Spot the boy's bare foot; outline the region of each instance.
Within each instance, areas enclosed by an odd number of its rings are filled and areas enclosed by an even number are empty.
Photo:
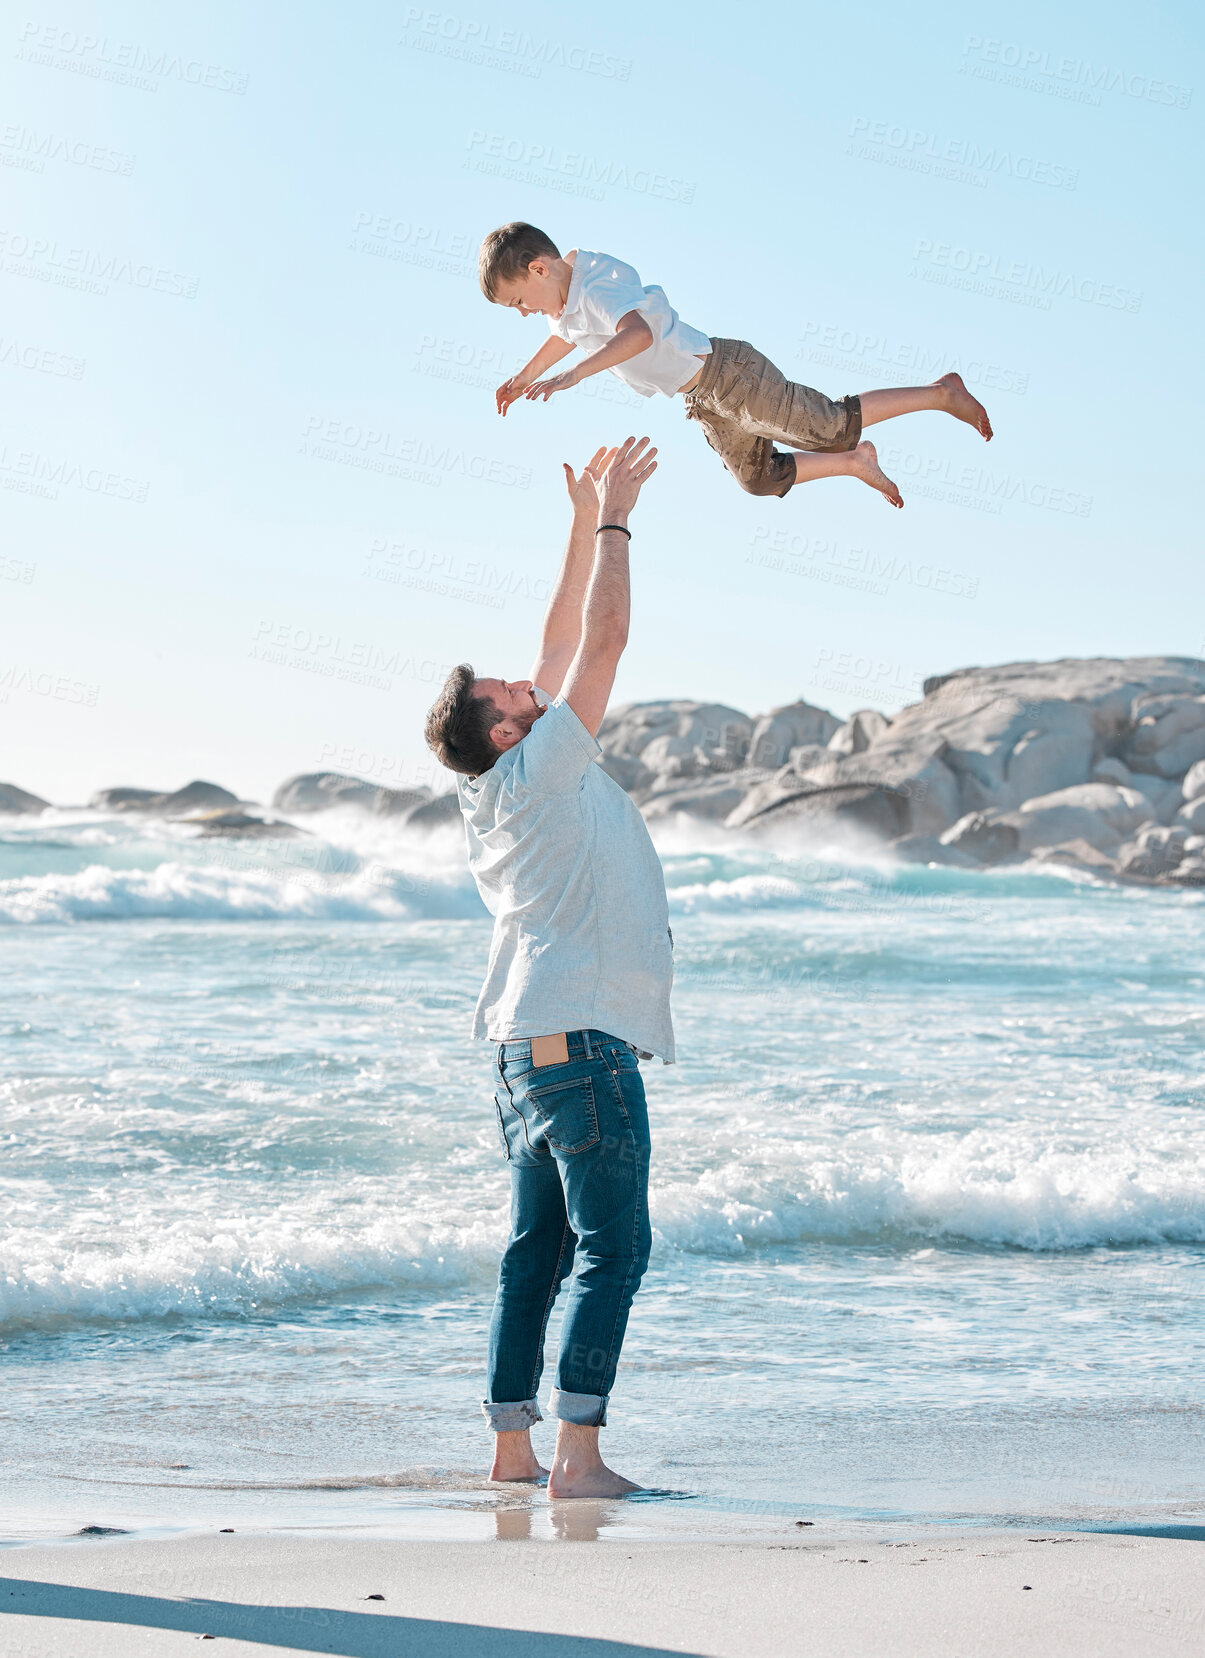
[[[490,1483],[543,1482],[548,1478],[548,1470],[542,1467],[535,1456],[530,1443],[530,1430],[524,1430],[498,1432],[495,1437],[495,1454],[489,1478]]]
[[[643,1488],[610,1470],[603,1462],[598,1447],[598,1428],[581,1426],[563,1421],[559,1424],[557,1443],[548,1483],[549,1498],[603,1498],[624,1496]]]
[[[942,388],[947,398],[946,409],[955,417],[974,427],[986,441],[990,441],[994,435],[987,412],[981,403],[969,393],[960,375],[954,371],[939,378],[936,384]]]
[[[897,485],[884,474],[879,466],[875,447],[869,440],[862,440],[849,455],[849,473],[881,492],[894,507],[901,508],[904,504]]]

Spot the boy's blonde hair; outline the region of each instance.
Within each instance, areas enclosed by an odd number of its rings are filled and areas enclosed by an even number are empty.
[[[492,302],[496,302],[498,283],[523,277],[532,261],[541,258],[560,259],[559,250],[546,234],[529,223],[517,221],[499,227],[486,236],[479,252],[478,269],[480,285],[485,296]]]

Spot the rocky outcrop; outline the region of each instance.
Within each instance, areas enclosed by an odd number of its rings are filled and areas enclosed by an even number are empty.
[[[329,772],[296,775],[280,785],[273,795],[272,804],[275,809],[295,814],[315,812],[349,805],[383,816],[404,817],[431,799],[431,791],[425,787],[409,790],[394,790],[348,775]]]
[[[1193,765],[1189,770],[1183,780],[1182,787],[1182,797],[1188,803],[1205,796],[1205,759]]]
[[[240,805],[239,797],[219,786],[205,781],[196,780],[180,789],[169,793],[129,787],[119,787],[98,791],[89,802],[90,807],[118,812],[145,813],[161,817],[183,817],[203,812],[222,810]]]
[[[885,732],[890,722],[882,713],[874,710],[860,710],[853,715],[832,734],[827,743],[830,752],[846,755],[861,753]]]
[[[432,829],[460,819],[460,808],[458,796],[453,792],[424,801],[410,811],[404,820],[407,827],[416,827],[422,829]]]
[[[1135,773],[1153,773],[1160,778],[1181,778],[1194,765],[1205,758],[1205,697],[1163,693],[1141,696],[1135,700],[1132,713],[1133,729],[1122,751],[1122,757]]]
[[[347,774],[329,773],[296,775],[280,785],[273,795],[273,808],[293,814],[304,814],[349,806],[375,815],[393,818],[409,827],[435,828],[459,817],[459,799],[454,791],[435,798],[427,787],[408,790],[393,790]]]
[[[973,869],[1034,859],[1144,884],[1205,886],[1205,661],[1175,657],[1025,662],[961,670],[926,680],[922,699],[891,717],[866,708],[844,720],[801,699],[754,718],[726,704],[677,700],[628,704],[609,713],[599,733],[603,764],[652,821],[682,815],[804,846],[851,839],[889,844],[901,859]],[[456,823],[460,813],[456,793],[388,789],[354,776],[323,771],[289,778],[272,797],[275,809],[295,816],[347,805],[417,830],[435,831]],[[288,829],[245,812],[235,796],[213,784],[196,782],[171,794],[127,788],[102,791],[91,804],[113,811],[152,813],[197,823],[202,834],[279,834]],[[47,803],[10,785],[0,789],[0,811],[42,811]]]
[[[748,762],[753,766],[765,769],[774,769],[786,763],[794,749],[804,746],[825,747],[841,727],[841,722],[828,711],[809,704],[804,700],[772,710],[758,719],[753,725],[748,748]]]
[[[50,803],[35,795],[12,784],[0,783],[0,813],[28,815],[35,815],[49,809]]]
[[[1073,786],[1024,802],[1018,811],[1006,816],[1018,827],[1018,850],[1025,852],[1082,839],[1102,853],[1116,852],[1124,841],[1152,819],[1151,803],[1140,791],[1112,784],[1096,782]]]
[[[1205,861],[1205,662],[1187,657],[1032,661],[956,671],[926,681],[922,700],[891,717],[863,709],[844,721],[803,701],[785,705],[753,720],[725,705],[676,702],[638,704],[615,710],[600,732],[606,769],[632,793],[649,819],[685,813],[754,834],[771,833],[807,840],[856,832],[891,842],[901,857],[967,867],[1036,858],[1163,884],[1199,884],[1198,865]]]
[[[187,820],[200,824],[200,838],[262,838],[281,839],[293,838],[308,833],[289,823],[266,819],[240,811],[234,810],[199,813]]]
[[[1189,831],[1184,827],[1170,828],[1152,825],[1142,829],[1116,860],[1117,872],[1125,876],[1154,879],[1172,874],[1184,860]]]
[[[608,713],[598,733],[605,769],[641,805],[667,789],[733,772],[746,765],[754,723],[746,714],[722,704],[673,701],[623,705]],[[827,714],[833,728],[839,723]]]

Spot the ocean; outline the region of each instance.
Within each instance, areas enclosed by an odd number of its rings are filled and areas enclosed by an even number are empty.
[[[603,1448],[618,1469],[700,1512],[917,1522],[1175,1525],[1205,1515],[1205,1114],[1203,894],[1119,887],[1035,864],[986,873],[895,865],[882,854],[775,846],[681,823],[657,828],[675,934],[678,1065],[644,1064],[653,1131],[653,1262],[633,1312]],[[490,1446],[479,1408],[485,1333],[508,1201],[486,1046],[466,1035],[488,948],[489,920],[468,878],[458,827],[425,835],[347,810],[300,818],[297,840],[198,840],[195,826],[64,809],[1,830],[0,1361],[5,1537],[222,1524],[432,1526],[432,1515],[492,1514],[503,1499],[481,1488]]]

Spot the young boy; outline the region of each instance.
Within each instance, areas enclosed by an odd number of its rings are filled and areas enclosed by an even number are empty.
[[[605,254],[576,249],[562,257],[550,238],[529,223],[512,222],[486,236],[479,254],[479,279],[487,299],[527,315],[546,315],[551,337],[523,368],[495,391],[498,412],[503,415],[520,396],[545,399],[607,368],[640,394],[684,395],[687,417],[700,422],[708,441],[743,488],[751,494],[784,496],[795,483],[833,476],[854,476],[878,490],[896,507],[904,505],[896,485],[880,470],[874,445],[861,439],[862,428],[910,412],[939,409],[974,427],[988,441],[993,435],[988,415],[954,372],[927,386],[876,390],[833,401],[818,391],[790,381],[748,342],[709,337],[681,321],[659,286],[643,286],[634,268]],[[586,354],[575,367],[546,379],[549,370],[579,346]],[[774,447],[775,442],[793,445],[787,452]]]

